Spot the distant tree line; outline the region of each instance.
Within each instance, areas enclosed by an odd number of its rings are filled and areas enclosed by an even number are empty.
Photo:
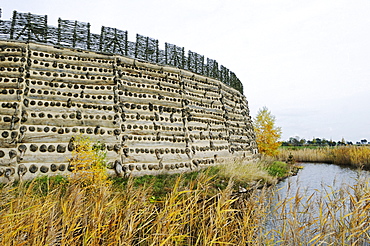
[[[328,146],[332,147],[337,146],[353,145],[355,144],[351,141],[345,141],[343,137],[340,141],[338,141],[328,140],[324,138],[314,138],[311,140],[307,140],[298,136],[294,136],[296,137],[290,137],[289,140],[285,141],[282,142],[282,146],[319,146],[321,147]],[[356,141],[356,145],[363,145],[370,144],[367,139],[363,139],[357,142]]]

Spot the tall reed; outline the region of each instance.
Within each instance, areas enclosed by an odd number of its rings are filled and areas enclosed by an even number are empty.
[[[225,189],[219,190],[215,195],[212,190],[216,179],[205,172],[201,172],[193,181],[187,182],[180,176],[168,194],[162,199],[152,199],[153,194],[151,185],[136,187],[134,178],[129,178],[124,185],[98,185],[82,183],[79,179],[65,181],[52,178],[14,185],[9,184],[0,188],[0,245],[160,245],[330,245],[363,245],[370,240],[370,189],[368,180],[359,180],[355,186],[345,186],[338,190],[324,189],[316,194],[303,194],[299,192],[293,194],[279,195],[271,188],[253,189],[247,194],[235,195],[233,188],[233,181],[229,180]]]
[[[310,194],[300,189],[292,193],[287,186],[287,192],[280,195],[273,193],[269,196],[271,207],[270,213],[267,215],[266,228],[263,232],[262,237],[259,241],[269,241],[270,245],[369,245],[370,239],[370,193],[369,178],[365,179],[358,179],[356,184],[352,186],[346,185],[342,185],[339,190],[335,190],[328,186],[314,192]]]
[[[328,148],[330,147],[312,149],[308,148],[294,149],[280,149],[279,153],[276,157],[281,160],[288,160],[290,154],[292,155],[295,161],[302,162],[318,162],[331,163],[343,165],[352,165],[358,167],[370,168],[370,146],[340,146],[342,147]]]
[[[132,178],[121,191],[111,186],[88,186],[84,183],[55,184],[52,178],[48,180],[47,188],[41,189],[36,180],[29,185],[21,184],[15,186],[7,185],[1,189],[0,206],[0,245],[7,245],[145,245],[218,245],[224,243],[238,244],[238,242],[252,242],[255,235],[255,227],[258,223],[258,217],[254,213],[256,206],[254,201],[242,201],[232,196],[232,183],[230,182],[227,188],[212,196],[208,195],[212,183],[211,178],[205,175],[200,176],[186,187],[182,186],[180,177],[172,190],[163,200],[150,200],[151,194],[150,188],[134,188]]]

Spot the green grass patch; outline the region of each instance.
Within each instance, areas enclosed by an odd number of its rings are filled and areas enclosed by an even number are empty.
[[[276,161],[274,161],[274,162],[266,167],[266,169],[271,176],[276,177],[282,178],[287,176],[289,174],[290,170],[290,168],[288,164],[284,162]]]
[[[210,167],[192,172],[188,172],[180,174],[174,174],[148,175],[136,177],[114,178],[112,180],[115,187],[119,190],[126,189],[127,185],[133,185],[134,188],[145,188],[149,189],[152,196],[158,199],[164,199],[172,190],[179,178],[180,178],[180,189],[185,190],[195,185],[199,180],[205,178],[211,181],[210,183],[210,187],[207,188],[210,194],[208,195],[213,195],[220,191],[225,190],[231,179],[233,183],[232,187],[234,191],[238,191],[240,187],[248,188],[252,183],[269,184],[273,183],[276,178],[271,176],[265,168],[266,163],[236,161],[235,162],[226,163],[215,166],[210,166]],[[130,183],[130,179],[132,179],[132,183]]]
[[[119,177],[109,178],[112,183],[112,188],[118,192],[126,190],[129,185],[136,189],[148,189],[149,195],[159,199],[164,199],[173,189],[180,177],[180,189],[185,190],[193,186],[203,178],[210,180],[210,187],[207,188],[212,195],[227,188],[231,179],[233,183],[232,188],[236,191],[241,187],[248,188],[252,183],[267,184],[274,183],[275,177],[281,177],[287,174],[284,163],[276,164],[270,164],[262,162],[253,162],[233,161],[235,162],[225,163],[200,170],[178,174],[147,175],[134,177]],[[56,176],[42,176],[30,181],[22,183],[27,189],[31,188],[34,192],[40,196],[45,196],[51,191],[62,187],[64,193],[71,184],[67,177],[58,175]],[[17,186],[19,182],[16,182],[12,185]],[[2,188],[6,184],[0,184]]]
[[[185,187],[198,178],[201,173],[207,172],[207,170],[203,170],[199,171],[191,172],[179,174],[169,174],[151,175],[147,175],[135,177],[132,177],[132,183],[135,188],[147,188],[151,190],[152,196],[159,198],[164,198],[167,194],[171,192],[177,181],[181,176],[181,186]],[[123,178],[112,178],[113,184],[117,189],[125,189],[129,182],[130,177],[125,177]]]

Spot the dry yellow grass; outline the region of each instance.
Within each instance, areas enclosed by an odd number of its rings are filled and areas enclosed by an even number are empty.
[[[226,162],[220,164],[222,165],[218,174],[227,177],[232,177],[234,181],[242,181],[247,182],[262,181],[265,183],[273,184],[272,183],[276,182],[276,179],[268,174],[268,172],[265,167],[267,163],[272,163],[272,159],[267,161],[271,157],[265,156],[263,161],[247,161],[242,158],[234,159],[236,160]]]
[[[43,181],[34,180],[31,184],[6,185],[0,189],[0,245],[151,245],[329,245],[362,245],[370,240],[370,189],[368,181],[359,180],[358,185],[342,187],[340,191],[326,191],[314,199],[312,195],[298,193],[285,197],[277,196],[272,188],[254,189],[246,196],[235,196],[231,181],[226,188],[214,195],[210,190],[215,180],[202,171],[190,184],[184,185],[180,176],[170,192],[162,200],[152,199],[152,188],[134,187],[134,178],[129,179],[124,188],[111,185],[90,185],[74,180],[67,184],[60,183],[51,178]]]
[[[151,192],[147,189],[134,188],[130,179],[124,190],[116,190],[112,187],[99,186],[87,188],[86,184],[73,183],[66,186],[50,183],[48,190],[41,193],[36,181],[27,186],[21,184],[15,187],[6,186],[1,189],[0,238],[0,245],[128,245],[219,245],[223,243],[238,244],[238,242],[251,242],[255,236],[254,226],[258,224],[258,216],[254,215],[255,201],[241,201],[232,196],[231,183],[226,189],[211,197],[206,195],[211,183],[210,178],[203,174],[186,189],[179,189],[180,178],[173,189],[163,201],[150,201]]]
[[[343,165],[352,165],[357,167],[361,167],[370,168],[370,146],[341,146],[343,147],[328,148],[330,147],[312,149],[306,148],[291,150],[293,149],[280,149],[279,153],[276,157],[281,160],[287,160],[290,154],[292,154],[295,160],[299,162],[318,162],[331,163]]]

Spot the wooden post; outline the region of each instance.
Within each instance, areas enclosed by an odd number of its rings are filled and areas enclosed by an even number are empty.
[[[27,15],[27,22],[26,26],[27,30],[27,41],[30,41],[31,39],[31,27],[32,29],[31,24],[31,15],[30,11]]]
[[[101,28],[100,40],[99,47],[99,51],[102,52],[103,52],[103,38],[105,34],[105,28],[103,25]]]
[[[75,47],[76,46],[77,36],[77,21],[75,21],[73,33],[72,47]]]
[[[157,64],[159,61],[159,50],[158,45],[159,47],[158,42],[158,40],[156,40],[156,45],[155,49],[156,59],[155,60]]]
[[[125,31],[125,41],[124,39],[125,43],[125,56],[128,56],[128,33],[129,32]]]
[[[168,47],[167,49],[168,44],[166,41],[165,46],[165,64],[168,65],[168,51],[167,53]]]
[[[150,60],[148,59],[149,57],[149,52],[148,54],[149,44],[149,37],[146,37],[146,41],[145,52],[145,60]]]
[[[10,39],[14,39],[14,31],[16,20],[17,15],[17,11],[15,10],[14,9],[13,14],[12,21],[10,31]]]
[[[181,64],[180,68],[184,69],[185,65],[185,54],[184,47],[182,47],[181,56]]]
[[[44,19],[45,17],[45,24],[43,28],[43,32],[44,34],[43,39],[44,37],[44,42],[47,43],[47,36],[48,30],[47,19],[47,15],[45,15]]]
[[[58,18],[58,25],[57,40],[57,45],[60,45],[61,39],[61,22],[62,22],[61,18]]]
[[[135,52],[134,57],[137,58],[138,57],[138,53],[139,41],[139,34],[136,34],[136,39]]]
[[[91,43],[90,38],[90,25],[91,27],[90,23],[87,23],[87,29],[88,27],[87,34],[87,41],[86,39],[87,45],[87,49],[90,50],[90,41]]]
[[[117,30],[118,29],[114,28],[114,36],[113,49],[113,53],[115,53],[117,44],[117,39],[118,41],[117,34]]]

